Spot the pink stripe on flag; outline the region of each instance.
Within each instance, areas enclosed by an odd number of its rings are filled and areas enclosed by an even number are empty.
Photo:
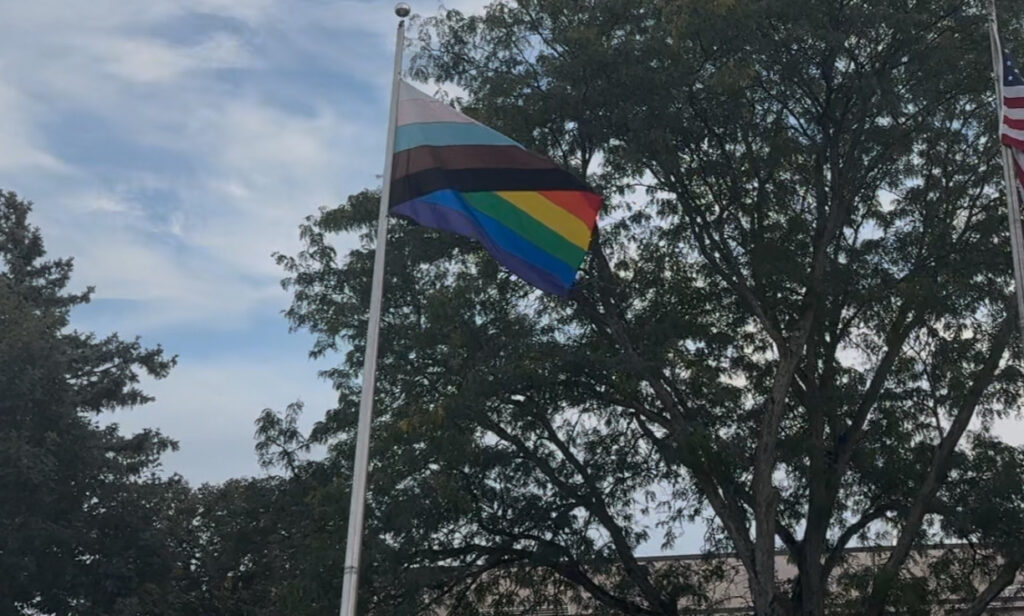
[[[475,123],[474,121],[448,105],[436,100],[418,99],[400,100],[398,108],[397,126],[421,123]]]

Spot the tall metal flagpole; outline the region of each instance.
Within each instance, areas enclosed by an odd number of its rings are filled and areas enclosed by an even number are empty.
[[[1007,202],[1018,314],[1018,326],[1024,339],[1024,230],[1021,225],[1021,216],[1013,170],[1013,161],[1010,149],[1000,144],[1002,152],[1004,179],[1006,184]],[[1003,57],[999,35],[998,22],[995,0],[989,0],[990,34],[991,49],[996,83],[998,126],[1001,134],[1003,117],[1002,109],[1003,93]]]
[[[402,62],[405,37],[405,19],[411,12],[409,5],[403,2],[395,6],[395,14],[401,19],[397,31],[383,179],[378,220],[378,228],[372,284],[361,399],[359,414],[350,506],[340,616],[356,616],[360,562],[366,498],[369,450],[375,387],[379,334],[381,313],[391,180]]]

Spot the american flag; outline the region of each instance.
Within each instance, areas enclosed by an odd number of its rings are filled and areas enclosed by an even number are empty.
[[[1017,188],[1024,195],[1024,80],[1009,53],[1003,51],[1002,79],[1003,85],[1003,119],[1001,129],[1001,139],[1003,144],[1010,148],[1014,165],[1014,175],[1017,181]]]

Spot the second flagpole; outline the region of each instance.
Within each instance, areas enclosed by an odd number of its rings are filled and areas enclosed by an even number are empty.
[[[1012,259],[1015,283],[1015,290],[1018,312],[1018,323],[1021,334],[1024,340],[1024,230],[1021,223],[1020,205],[1017,201],[1015,183],[1012,171],[1013,162],[1008,148],[1000,145],[1002,155],[1004,178],[1006,185],[1008,216],[1009,221]],[[997,105],[1000,130],[1002,125],[1002,93],[1003,59],[998,27],[998,20],[995,0],[989,0],[990,41],[996,85]]]
[[[405,19],[412,11],[407,3],[399,3],[394,10],[400,20],[397,30],[385,158],[378,222],[378,229],[372,282],[362,388],[357,431],[355,458],[352,473],[352,487],[349,514],[340,616],[356,616],[362,541],[363,536],[368,472],[369,452],[375,389],[378,347],[381,316],[391,179],[399,97],[401,71],[405,39]]]

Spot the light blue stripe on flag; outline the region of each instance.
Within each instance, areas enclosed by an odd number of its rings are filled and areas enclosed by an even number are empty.
[[[467,123],[437,122],[408,124],[397,128],[396,134],[395,151],[397,152],[421,146],[495,145],[505,146],[510,145],[521,146],[513,140],[490,128],[478,123]]]

